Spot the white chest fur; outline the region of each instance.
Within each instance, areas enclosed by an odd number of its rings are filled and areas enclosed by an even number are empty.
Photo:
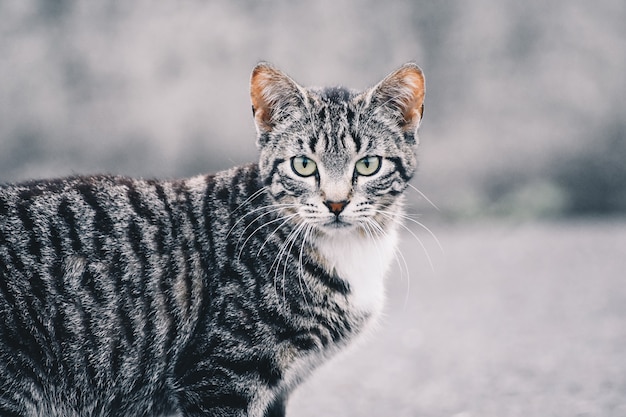
[[[349,283],[351,291],[349,300],[353,307],[360,311],[376,315],[382,310],[384,299],[384,278],[393,260],[398,238],[397,229],[389,230],[384,236],[374,238],[369,236],[364,236],[357,232],[344,234],[339,233],[325,238],[319,243],[318,249],[332,272],[333,268],[337,275]]]

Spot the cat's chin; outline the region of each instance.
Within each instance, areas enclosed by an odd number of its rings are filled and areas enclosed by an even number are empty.
[[[322,233],[330,236],[335,235],[341,235],[352,232],[358,228],[355,224],[339,220],[338,220],[325,223],[317,227]]]

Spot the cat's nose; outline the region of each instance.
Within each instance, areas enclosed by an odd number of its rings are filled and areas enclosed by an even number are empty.
[[[345,201],[334,202],[336,201],[325,201],[324,203],[328,208],[331,212],[337,216],[341,213],[349,202],[348,200],[343,200]]]

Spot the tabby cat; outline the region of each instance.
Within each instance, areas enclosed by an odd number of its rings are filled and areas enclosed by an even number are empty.
[[[251,98],[260,152],[260,163],[181,180],[148,180],[111,176],[81,176],[0,186],[0,417],[284,416],[287,395],[315,367],[369,327],[382,310],[384,275],[394,256],[403,203],[403,193],[416,168],[417,129],[423,113],[424,77],[416,64],[406,64],[364,93],[341,88],[304,88],[266,62],[256,65],[251,76]]]

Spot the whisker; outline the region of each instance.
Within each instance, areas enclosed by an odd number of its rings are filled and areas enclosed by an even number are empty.
[[[304,273],[303,258],[304,248],[307,240],[314,226],[308,224],[304,231],[304,233],[300,247],[299,260],[299,277],[300,289],[302,293],[304,299],[307,304],[308,308],[308,303],[306,300],[306,296],[302,287],[303,280],[309,294],[313,295],[313,294],[308,284],[304,278]]]
[[[245,200],[233,210],[231,214],[232,214],[236,213],[239,209],[248,203],[252,201],[258,197],[269,188],[265,186],[255,192]]]
[[[275,260],[270,267],[270,271],[274,270],[274,278],[275,288],[277,280],[281,262],[284,264],[283,273],[282,287],[283,291],[283,303],[286,309],[286,297],[285,290],[286,270],[288,258],[294,243],[297,236],[305,225],[304,223],[299,225],[290,232],[280,248],[277,256]],[[286,257],[284,261],[282,260],[283,256]]]
[[[365,230],[368,235],[372,240],[376,248],[376,251],[379,258],[379,262],[382,264],[381,252],[379,245],[379,236],[382,237],[386,232],[372,219],[367,219],[368,221],[364,224]]]
[[[259,256],[265,246],[269,241],[278,231],[282,227],[294,218],[298,216],[296,212],[294,214],[287,216],[282,216],[267,222],[258,227],[249,235],[241,246],[238,255],[240,257],[247,243],[258,231],[267,226],[281,221],[283,222],[273,230],[267,237],[257,252],[257,256]]]
[[[226,236],[228,238],[237,225],[243,221],[249,216],[261,210],[272,209],[267,212],[254,219],[251,223],[252,224],[257,220],[265,215],[281,210],[285,208],[294,207],[298,207],[294,204],[271,204],[273,205],[268,205],[256,208],[245,214],[238,219],[233,225],[230,229]],[[243,234],[250,226],[249,226],[241,233]]]
[[[298,259],[298,267],[299,277],[302,278],[304,274],[303,267],[303,256],[304,246],[306,241],[307,235],[308,237],[309,226],[307,226],[307,227],[304,234],[300,248]]]
[[[292,230],[289,234],[285,240],[280,246],[276,257],[270,266],[268,272],[270,273],[274,271],[273,281],[276,294],[278,295],[277,284],[278,270],[280,267],[281,260],[284,253],[285,247],[290,238],[294,231]],[[285,283],[283,280],[282,285],[283,307],[286,309]],[[282,226],[282,224],[275,229],[272,235],[276,233]],[[271,237],[270,235],[263,243],[262,247],[268,242]]]
[[[285,251],[287,258],[292,250],[296,242],[298,237],[303,229],[307,226],[305,223],[302,223],[297,226],[288,237],[285,243],[287,247]],[[283,262],[283,279],[285,279],[286,272],[287,266],[287,262]]]
[[[406,273],[406,291],[404,303],[405,310],[408,304],[410,292],[410,272],[407,261],[402,252],[398,248],[394,252],[394,257],[401,271],[400,275],[402,280],[403,274],[403,266]]]
[[[398,221],[396,217],[391,215],[384,211],[376,210],[376,212],[382,215],[391,220],[403,228],[411,234],[416,240],[422,248],[432,271],[435,271],[434,265],[426,247],[421,239],[408,227],[402,222]]]
[[[425,194],[416,187],[409,183],[407,183],[408,187],[412,188],[414,190],[423,198],[434,208],[438,211],[440,211],[440,210],[437,205],[432,202]]]
[[[410,271],[408,265],[404,256],[402,252],[399,248],[394,248],[394,258],[397,264],[400,271],[400,279],[402,280],[406,273],[406,288],[404,304],[404,309],[408,305],[408,301],[410,292]],[[366,219],[368,228],[372,228],[376,230],[381,236],[387,233],[385,231],[381,225],[377,223],[375,219],[370,219]],[[372,236],[373,239],[377,239],[376,238]]]
[[[273,232],[269,234],[262,244],[257,252],[258,257],[263,250],[265,246],[269,241],[278,231],[278,230],[288,222],[297,216],[297,214],[292,214],[292,215],[280,217],[280,218],[276,220],[284,220],[282,219],[286,220],[278,226]],[[264,225],[263,226],[267,225],[267,223]]]
[[[427,226],[406,214],[402,213],[398,213],[382,210],[375,210],[381,214],[385,214],[393,216],[397,216],[403,219],[411,222],[419,226],[427,232],[434,240],[442,252],[445,252],[441,243],[432,230],[427,227]]]

